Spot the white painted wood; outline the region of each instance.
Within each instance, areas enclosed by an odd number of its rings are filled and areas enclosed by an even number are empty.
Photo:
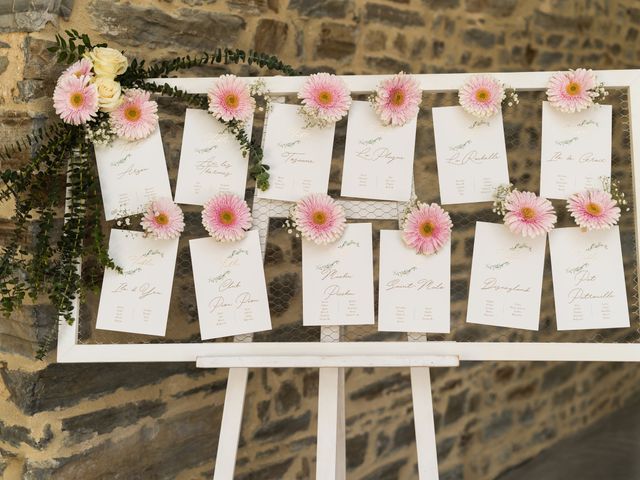
[[[454,367],[459,365],[459,360],[457,356],[449,355],[405,355],[395,356],[387,355],[383,356],[377,355],[373,356],[369,355],[303,356],[285,356],[281,355],[267,356],[251,355],[235,356],[222,355],[218,356],[204,356],[196,358],[196,365],[200,368],[227,368],[231,367],[268,368],[304,368],[331,367]]]
[[[393,342],[343,342],[335,344],[304,342],[278,343],[258,342],[250,344],[220,343],[86,345],[77,345],[59,353],[58,362],[63,363],[165,362],[194,362],[200,357],[215,357],[219,359],[218,367],[235,366],[237,361],[231,358],[237,356],[253,357],[257,362],[250,367],[262,367],[259,361],[268,363],[270,358],[286,356],[297,357],[303,362],[310,357],[316,357],[317,366],[323,366],[323,358],[345,357],[356,356],[373,358],[382,365],[393,364],[386,357],[400,356],[409,359],[419,355],[448,356],[458,357],[460,361],[595,361],[618,362],[640,362],[640,343],[571,343],[499,342],[427,342],[423,343]],[[309,361],[306,365],[313,366],[314,362]],[[354,366],[354,361],[344,363]]]
[[[549,78],[554,72],[491,72],[508,86],[522,91],[546,89]],[[477,73],[455,73],[451,74],[416,74],[415,76],[420,83],[422,90],[426,92],[438,92],[457,91],[465,81]],[[259,78],[264,81],[270,93],[283,95],[296,93],[305,81],[306,77],[269,76],[271,77],[249,77],[247,81],[254,81]],[[190,93],[203,94],[207,92],[216,78],[161,78],[148,80],[159,85],[166,83],[173,87],[178,87]],[[607,88],[621,88],[628,87],[639,74],[640,70],[631,69],[627,70],[603,70],[595,71],[599,79]],[[374,90],[379,82],[391,75],[341,75],[352,93],[366,93]]]
[[[439,480],[436,434],[435,429],[429,368],[419,367],[411,367],[410,371],[414,420],[418,466],[418,472],[420,480]],[[409,333],[408,338],[409,342],[427,342],[427,335],[423,333]]]
[[[640,249],[638,246],[638,239],[640,239],[640,221],[638,215],[640,215],[640,78],[636,78],[630,85],[628,91],[628,103],[629,125],[630,143],[633,183],[634,195],[635,228],[636,248],[636,265],[640,265]],[[638,287],[640,296],[640,281]]]
[[[416,444],[418,463],[419,478],[422,480],[438,480],[438,462],[436,446],[436,440],[429,368],[423,367],[412,367],[410,370],[414,419],[416,435]]]
[[[324,367],[319,370],[318,409],[318,424],[316,466],[316,479],[339,480],[344,480],[346,476],[346,468],[345,411],[344,384],[344,368]],[[340,339],[341,326],[323,326],[321,330],[321,343],[338,343]]]
[[[216,480],[233,480],[236,461],[238,443],[240,434],[248,374],[248,368],[230,368],[225,395],[224,407],[219,436],[213,479]]]

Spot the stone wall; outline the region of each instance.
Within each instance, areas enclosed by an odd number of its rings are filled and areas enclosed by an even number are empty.
[[[0,145],[32,129],[51,113],[49,96],[59,68],[51,66],[46,48],[57,31],[72,27],[150,61],[227,45],[268,51],[303,69],[356,73],[546,70],[583,66],[595,68],[632,68],[637,64],[640,11],[633,0],[518,2],[514,0],[266,0],[16,1],[0,2],[0,96]],[[212,471],[226,382],[226,371],[200,371],[187,364],[133,364],[61,365],[32,360],[38,338],[54,320],[54,312],[44,303],[36,303],[0,323],[0,471],[6,479],[208,478]],[[595,363],[464,363],[460,368],[431,371],[441,476],[442,480],[489,480],[620,406],[640,390],[635,365]],[[313,369],[251,370],[237,466],[237,479],[304,479],[314,477],[318,371]],[[347,460],[350,479],[409,479],[417,476],[409,374],[408,369],[350,369],[347,373]],[[472,229],[458,216],[465,239],[454,245],[455,323],[452,339],[572,340],[585,341],[591,337],[555,334],[547,280],[543,305],[543,331],[539,334],[469,328],[463,324],[465,290],[461,272],[469,257]],[[534,188],[537,148],[539,141],[539,98],[531,97],[513,116],[504,115],[512,176]],[[422,111],[416,168],[417,188],[422,197],[434,195],[433,143],[427,107]],[[169,163],[175,168],[181,128],[181,114],[163,102],[163,130]],[[275,244],[273,270],[277,275],[296,262],[295,245]],[[626,162],[622,119],[615,119],[619,129],[615,141],[621,166]],[[1,205],[0,238],[10,230],[10,206]],[[426,101],[427,106],[453,100],[440,97]],[[339,182],[339,168],[332,171],[332,188]],[[637,341],[637,332],[624,332],[624,339]],[[345,139],[338,134],[337,152]]]

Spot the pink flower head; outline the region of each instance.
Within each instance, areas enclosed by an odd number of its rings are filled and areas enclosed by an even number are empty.
[[[346,115],[351,105],[351,101],[350,92],[343,80],[335,75],[327,73],[317,73],[309,76],[298,93],[298,98],[302,100],[302,113],[307,116],[310,125],[323,127],[338,121]]]
[[[253,115],[255,107],[255,101],[251,95],[249,87],[247,83],[234,75],[228,74],[219,77],[215,82],[208,92],[209,104],[209,111],[213,114],[215,118],[225,121],[235,120],[241,122],[249,121]]]
[[[294,208],[292,214],[292,219],[295,224],[296,228],[304,238],[319,245],[331,243],[339,239],[342,235],[344,231],[346,223],[344,208],[328,195],[319,193],[312,193],[298,201]]]
[[[124,98],[120,106],[110,113],[110,122],[114,131],[118,136],[132,141],[142,139],[147,137],[154,132],[158,125],[157,102],[150,100],[150,92],[138,89],[130,89],[125,92]]]
[[[579,112],[589,107],[593,104],[594,90],[597,86],[596,77],[592,70],[580,69],[564,72],[558,72],[553,75],[550,80],[547,87],[547,94],[548,100],[553,107],[563,112],[568,113]]]
[[[417,116],[422,98],[422,91],[417,81],[411,76],[400,73],[388,79],[383,80],[377,88],[373,103],[375,111],[385,125],[401,126]]]
[[[177,238],[182,232],[185,226],[183,213],[179,206],[174,203],[170,198],[159,198],[149,203],[141,221],[141,225],[147,234],[158,239],[170,239]]]
[[[567,207],[578,226],[584,229],[589,230],[607,229],[617,224],[621,211],[616,202],[608,192],[594,189],[584,191],[571,195],[567,202]]]
[[[552,230],[557,219],[554,208],[549,200],[537,196],[531,192],[522,192],[515,190],[506,196],[504,203],[504,207],[506,211],[504,218],[505,223],[512,233],[532,238],[546,233]]]
[[[506,98],[505,89],[501,82],[489,75],[477,75],[468,79],[458,92],[459,102],[463,109],[472,115],[483,118],[487,118],[492,116],[500,110],[502,101]]]
[[[416,207],[411,210],[404,220],[402,235],[403,239],[407,245],[418,253],[428,255],[436,252],[450,240],[453,224],[448,213],[435,203],[430,204],[422,203],[418,203]]]
[[[252,222],[251,214],[247,203],[241,198],[233,194],[227,193],[222,193],[212,198],[205,203],[202,213],[202,224],[211,236],[216,240],[221,242],[238,241],[245,237],[246,231],[250,229]]]
[[[80,125],[89,121],[96,116],[98,109],[98,93],[96,87],[89,82],[89,77],[77,77],[74,75],[67,75],[59,78],[53,94],[53,99],[54,107],[56,112],[64,122],[74,125]]]
[[[74,76],[78,78],[83,77],[89,77],[93,76],[93,71],[92,73],[93,66],[92,62],[86,58],[82,58],[74,63],[70,66],[63,72],[62,76],[66,76],[70,75]]]

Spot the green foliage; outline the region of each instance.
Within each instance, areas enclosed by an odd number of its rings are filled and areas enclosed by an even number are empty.
[[[60,318],[71,324],[74,320],[74,306],[89,284],[102,274],[104,268],[120,269],[109,256],[102,221],[102,203],[94,160],[83,127],[57,122],[0,149],[0,163],[16,163],[16,157],[29,153],[31,159],[19,169],[6,169],[0,172],[0,201],[15,201],[14,229],[0,252],[0,311],[8,316],[22,305],[26,298],[36,300],[45,295],[59,312]],[[189,106],[206,109],[209,105],[206,96],[189,93],[169,85],[147,82],[151,78],[165,78],[178,71],[206,65],[244,63],[290,75],[298,75],[296,71],[273,56],[251,51],[247,53],[237,49],[217,49],[211,54],[206,53],[192,58],[188,56],[146,65],[144,61],[132,59],[126,72],[117,78],[124,88],[140,88],[177,99]],[[264,190],[269,186],[269,166],[262,163],[263,152],[260,146],[250,140],[241,122],[223,122],[238,141],[244,155],[249,155],[251,160],[250,174],[256,181],[257,187]],[[55,54],[58,63],[71,64],[93,48],[108,46],[104,43],[93,45],[87,35],[74,30],[66,30],[66,38],[56,34],[56,44],[48,49]],[[58,325],[55,321],[53,327],[45,334],[36,357],[43,359],[55,340]]]

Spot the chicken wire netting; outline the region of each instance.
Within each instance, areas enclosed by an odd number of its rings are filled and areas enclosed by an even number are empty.
[[[430,341],[571,342],[608,342],[623,343],[639,341],[636,248],[627,95],[626,90],[613,90],[607,99],[613,106],[613,177],[618,180],[629,201],[630,211],[623,213],[620,223],[623,256],[631,322],[631,328],[557,332],[548,247],[546,253],[539,332],[471,324],[466,323],[467,298],[476,221],[500,222],[489,203],[483,203],[445,206],[453,221],[451,280],[451,334],[428,334]],[[337,340],[335,330],[302,326],[302,257],[300,240],[283,228],[289,204],[262,200],[253,205],[254,223],[260,230],[264,248],[264,267],[273,330],[253,334],[254,342],[312,342]],[[101,277],[85,278],[92,287],[81,301],[80,312],[79,342],[84,344],[175,343],[201,342],[188,241],[208,235],[200,223],[200,207],[183,205],[186,227],[180,240],[166,335],[161,337],[105,331],[95,329]],[[510,179],[520,190],[538,191],[539,185],[542,101],[546,99],[544,92],[519,92],[520,104],[503,112]],[[328,194],[343,201],[351,221],[369,221],[373,224],[374,273],[377,277],[378,264],[379,230],[398,228],[397,217],[403,206],[392,202],[364,201],[355,202],[339,196],[347,121],[341,120],[336,129]],[[424,94],[417,128],[414,172],[415,190],[419,199],[426,202],[439,202],[439,194],[431,107],[457,105],[457,94],[452,92],[444,94]],[[185,111],[166,99],[160,99],[162,116],[161,127],[172,187],[175,188]],[[405,333],[378,332],[375,324],[366,326],[348,326],[340,328],[340,341],[395,341],[408,339]],[[563,201],[554,201],[558,216],[558,226],[574,226],[572,220],[566,212]],[[254,122],[253,138],[262,138],[263,116],[259,114]],[[250,187],[246,192],[246,199],[251,205],[254,191]],[[209,341],[226,342],[234,339],[224,338]],[[377,305],[377,281],[376,277],[374,297]],[[104,226],[106,233],[113,226],[112,222]]]

